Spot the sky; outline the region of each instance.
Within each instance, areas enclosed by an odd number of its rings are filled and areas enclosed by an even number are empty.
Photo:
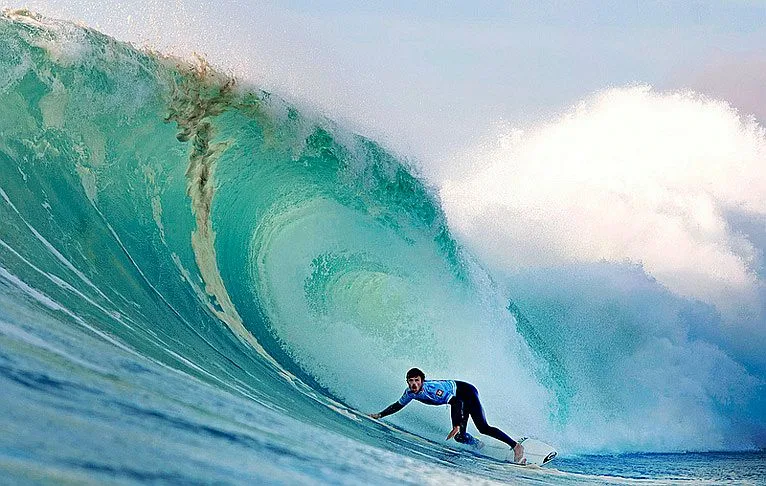
[[[290,1],[282,2],[177,0],[171,3],[152,0],[109,2],[89,0],[35,0],[9,6],[26,7],[49,16],[79,21],[121,39],[188,56],[192,52],[203,53],[213,64],[291,99],[301,101],[404,154],[417,157],[427,174],[439,180],[446,176],[445,158],[491,135],[497,124],[527,125],[557,115],[598,90],[644,83],[663,90],[692,89],[733,102],[739,110],[766,120],[766,98],[761,91],[766,76],[766,3],[759,1],[616,1],[422,2]]]

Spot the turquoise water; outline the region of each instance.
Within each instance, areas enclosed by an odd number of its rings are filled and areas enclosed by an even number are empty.
[[[641,338],[629,327],[593,340],[599,349],[617,345],[620,352],[586,357],[572,352],[575,326],[563,318],[557,293],[583,293],[563,277],[559,288],[542,290],[543,273],[517,276],[511,304],[482,266],[453,236],[435,194],[408,164],[379,145],[256,88],[241,85],[205,66],[145,52],[89,29],[23,12],[6,12],[0,20],[0,167],[0,473],[7,483],[341,483],[505,482],[570,484],[623,482],[720,481],[754,484],[766,480],[762,452],[635,454],[642,450],[658,452],[722,449],[751,452],[764,444],[763,381],[736,363],[722,362],[729,378],[716,379],[718,386],[679,405],[690,413],[652,420],[658,427],[635,431],[636,419],[656,405],[656,388],[631,389],[627,398],[618,394],[619,356],[640,348]],[[403,371],[416,364],[433,376],[463,378],[480,385],[490,419],[516,436],[530,433],[557,445],[562,456],[543,470],[519,468],[474,455],[442,440],[448,429],[446,411],[414,405],[387,421],[372,421],[365,414],[381,409],[401,394]],[[628,323],[637,309],[616,305],[605,309]],[[678,303],[661,292],[652,297],[667,308]],[[592,427],[594,419],[613,424],[613,430]]]

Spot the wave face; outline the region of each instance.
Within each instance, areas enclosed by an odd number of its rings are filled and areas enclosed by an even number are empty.
[[[372,142],[343,130],[319,117],[304,114],[264,91],[242,88],[199,63],[194,65],[139,51],[92,30],[13,11],[2,18],[0,37],[7,47],[0,56],[2,190],[0,244],[4,377],[21,390],[4,407],[19,414],[33,409],[23,400],[30,385],[94,391],[105,374],[122,383],[144,382],[140,370],[152,369],[159,381],[139,388],[137,398],[111,399],[106,405],[83,399],[92,421],[115,407],[125,410],[112,421],[120,423],[150,397],[175,395],[175,390],[156,391],[171,368],[189,377],[176,390],[207,384],[199,399],[224,393],[242,397],[277,423],[299,419],[280,434],[266,428],[267,437],[301,463],[327,435],[337,433],[385,448],[409,439],[409,449],[429,451],[421,438],[393,433],[353,410],[376,411],[400,395],[404,370],[415,362],[432,373],[444,373],[482,349],[476,317],[495,313],[508,337],[495,347],[518,350],[499,363],[519,368],[531,356],[514,332],[510,315],[484,303],[491,285],[478,266],[461,256],[433,194],[403,163]],[[38,411],[38,417],[60,417],[73,407],[67,402]],[[442,438],[445,417],[425,416],[434,430],[423,435]],[[305,435],[306,423],[321,427],[302,449],[290,437]],[[6,447],[41,463],[46,454],[8,443]],[[542,397],[549,393],[529,377],[517,381]],[[104,436],[83,434],[82,441],[97,450]],[[485,355],[467,366],[482,367],[495,360]],[[326,462],[344,457],[325,445]],[[113,361],[128,352],[130,366],[115,366]],[[142,411],[143,417],[166,417],[168,412]],[[35,433],[6,437],[33,442]],[[216,399],[215,414],[233,419],[219,409],[224,399]],[[260,448],[264,458],[281,448]],[[113,350],[93,356],[106,342]],[[93,464],[93,455],[78,464]],[[126,428],[113,434],[132,435]]]
[[[372,423],[359,413],[379,410],[401,394],[403,371],[416,364],[435,377],[466,379],[478,385],[493,421],[513,434],[533,433],[572,451],[699,448],[754,447],[757,436],[728,440],[731,430],[763,430],[762,419],[744,423],[735,419],[755,408],[763,383],[723,355],[728,382],[709,369],[704,379],[721,385],[690,395],[695,407],[685,420],[674,405],[658,406],[651,396],[659,390],[650,379],[631,387],[636,403],[605,391],[619,387],[622,371],[583,344],[598,329],[557,318],[558,293],[574,293],[582,283],[569,274],[551,276],[543,272],[519,276],[527,293],[509,301],[480,264],[454,241],[437,198],[404,162],[374,143],[261,90],[242,87],[206,67],[140,51],[87,28],[41,18],[26,12],[9,12],[0,21],[0,107],[0,197],[0,283],[3,374],[16,384],[55,383],[53,371],[70,373],[92,390],[98,378],[137,383],[135,369],[157,366],[173,390],[160,388],[159,377],[140,388],[146,396],[171,395],[199,386],[216,399],[216,415],[231,420],[241,412],[227,412],[225,401],[243,399],[282,425],[282,432],[268,429],[266,444],[283,444],[309,424],[377,448],[402,450],[414,457],[444,461],[444,448],[426,440],[441,441],[448,418],[419,408],[390,420],[418,436]],[[628,325],[596,340],[600,348],[616,347],[641,365],[661,343],[634,343]],[[672,412],[662,424],[679,423],[674,429],[647,427],[639,438],[630,432],[647,410]],[[606,301],[604,312],[624,321],[645,311],[640,295],[626,309]],[[92,365],[96,348],[105,364],[124,354],[136,363],[126,368]],[[133,412],[148,398],[138,395],[119,403]],[[6,409],[20,413],[25,401],[7,398]],[[38,412],[37,418],[64,413],[52,404]],[[664,397],[685,404],[682,393]],[[600,299],[594,286],[587,285],[590,297]],[[58,335],[60,347],[44,343]],[[33,361],[48,373],[31,371]],[[109,409],[95,404],[94,415]],[[591,430],[594,419],[605,428]],[[207,426],[209,436],[222,436]]]

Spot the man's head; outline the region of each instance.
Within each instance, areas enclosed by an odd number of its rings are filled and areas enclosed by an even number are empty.
[[[425,377],[424,373],[418,368],[413,368],[408,371],[406,375],[406,379],[409,389],[414,393],[418,393],[422,388]]]

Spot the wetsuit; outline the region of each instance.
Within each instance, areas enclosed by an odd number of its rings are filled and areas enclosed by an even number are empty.
[[[466,431],[469,415],[479,432],[506,443],[512,448],[516,445],[515,441],[499,429],[488,424],[475,387],[468,383],[460,381],[444,380],[425,380],[421,391],[414,393],[408,388],[399,400],[380,412],[381,418],[399,411],[413,399],[431,405],[438,405],[449,404],[451,408],[451,418],[453,427],[460,426],[460,432],[454,437],[457,442],[467,442],[470,438]]]
[[[451,418],[453,427],[459,425],[461,430],[454,438],[459,442],[463,442],[466,435],[466,429],[469,416],[480,433],[494,438],[507,444],[512,448],[516,446],[516,442],[501,430],[488,424],[486,420],[482,406],[479,399],[477,389],[472,385],[468,383],[460,381],[456,381],[456,395],[448,402],[451,406]]]

